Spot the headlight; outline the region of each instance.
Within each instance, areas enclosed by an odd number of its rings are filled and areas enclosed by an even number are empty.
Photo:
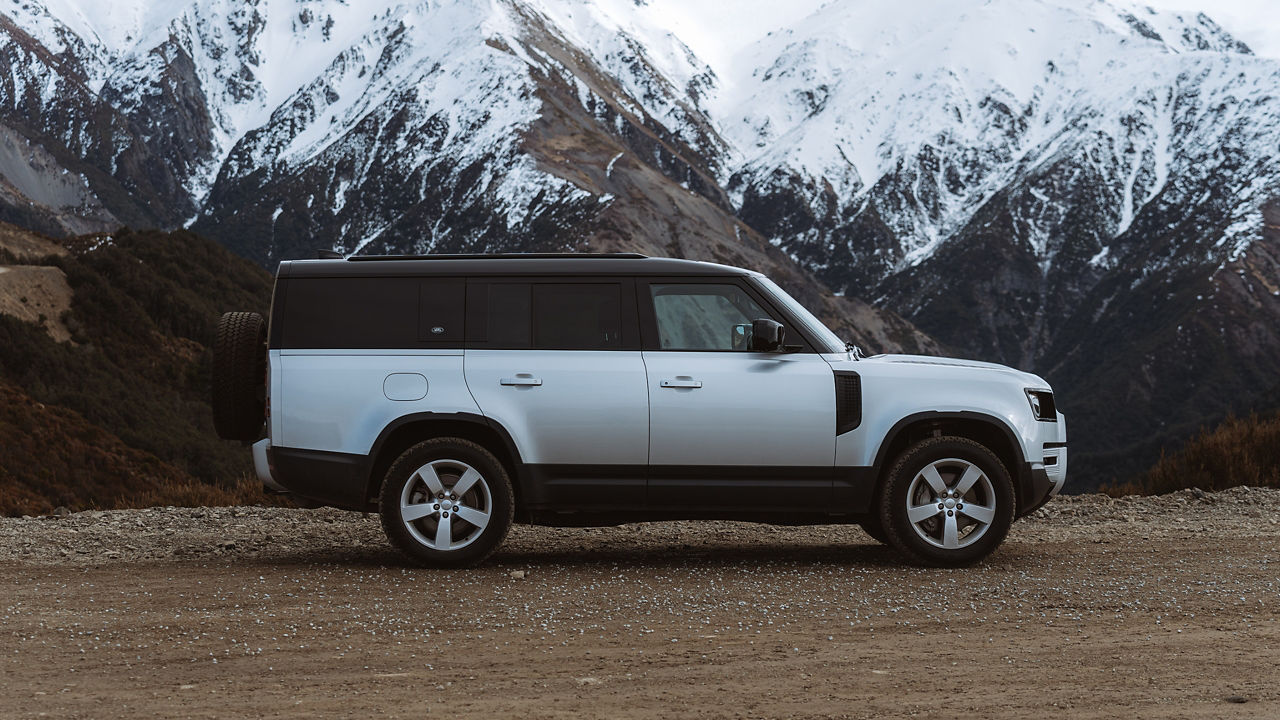
[[[1027,389],[1026,392],[1033,414],[1036,419],[1042,421],[1057,422],[1057,413],[1052,391]]]

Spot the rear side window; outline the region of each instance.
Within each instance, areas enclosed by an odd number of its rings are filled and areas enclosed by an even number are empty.
[[[535,349],[595,350],[614,350],[622,348],[621,290],[618,284],[537,284],[532,287],[533,333],[533,345]]]
[[[287,281],[281,336],[281,347],[289,349],[382,349],[461,348],[464,336],[465,281],[457,278],[296,278]]]
[[[572,283],[473,281],[468,292],[468,347],[492,349],[584,350],[619,350],[636,343],[627,339],[622,284],[599,282]]]

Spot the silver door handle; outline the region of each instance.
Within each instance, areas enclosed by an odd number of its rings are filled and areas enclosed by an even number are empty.
[[[660,386],[664,388],[702,388],[702,382],[696,380],[684,378],[673,380],[662,380]]]
[[[515,377],[501,378],[499,383],[504,386],[541,386],[543,381],[539,378],[535,378],[526,374],[519,374]]]

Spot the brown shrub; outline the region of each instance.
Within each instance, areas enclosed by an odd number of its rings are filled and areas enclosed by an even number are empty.
[[[1230,417],[1215,429],[1206,429],[1173,454],[1163,454],[1160,460],[1137,481],[1103,486],[1102,491],[1113,496],[1132,494],[1161,494],[1194,487],[1211,492],[1237,486],[1280,487],[1280,414],[1261,416],[1255,414],[1245,418]]]
[[[73,511],[167,505],[190,506],[258,504],[280,504],[280,499],[264,494],[256,478],[245,475],[216,485],[202,482],[178,467],[123,443],[120,438],[93,424],[74,411],[38,402],[16,387],[0,384],[0,515],[45,514],[62,505]]]

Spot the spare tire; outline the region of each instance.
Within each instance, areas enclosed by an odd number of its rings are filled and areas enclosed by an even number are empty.
[[[212,387],[212,404],[215,428],[219,436],[229,440],[254,441],[260,438],[266,415],[266,324],[261,314],[249,312],[231,312],[223,314],[219,322],[213,348]]]

